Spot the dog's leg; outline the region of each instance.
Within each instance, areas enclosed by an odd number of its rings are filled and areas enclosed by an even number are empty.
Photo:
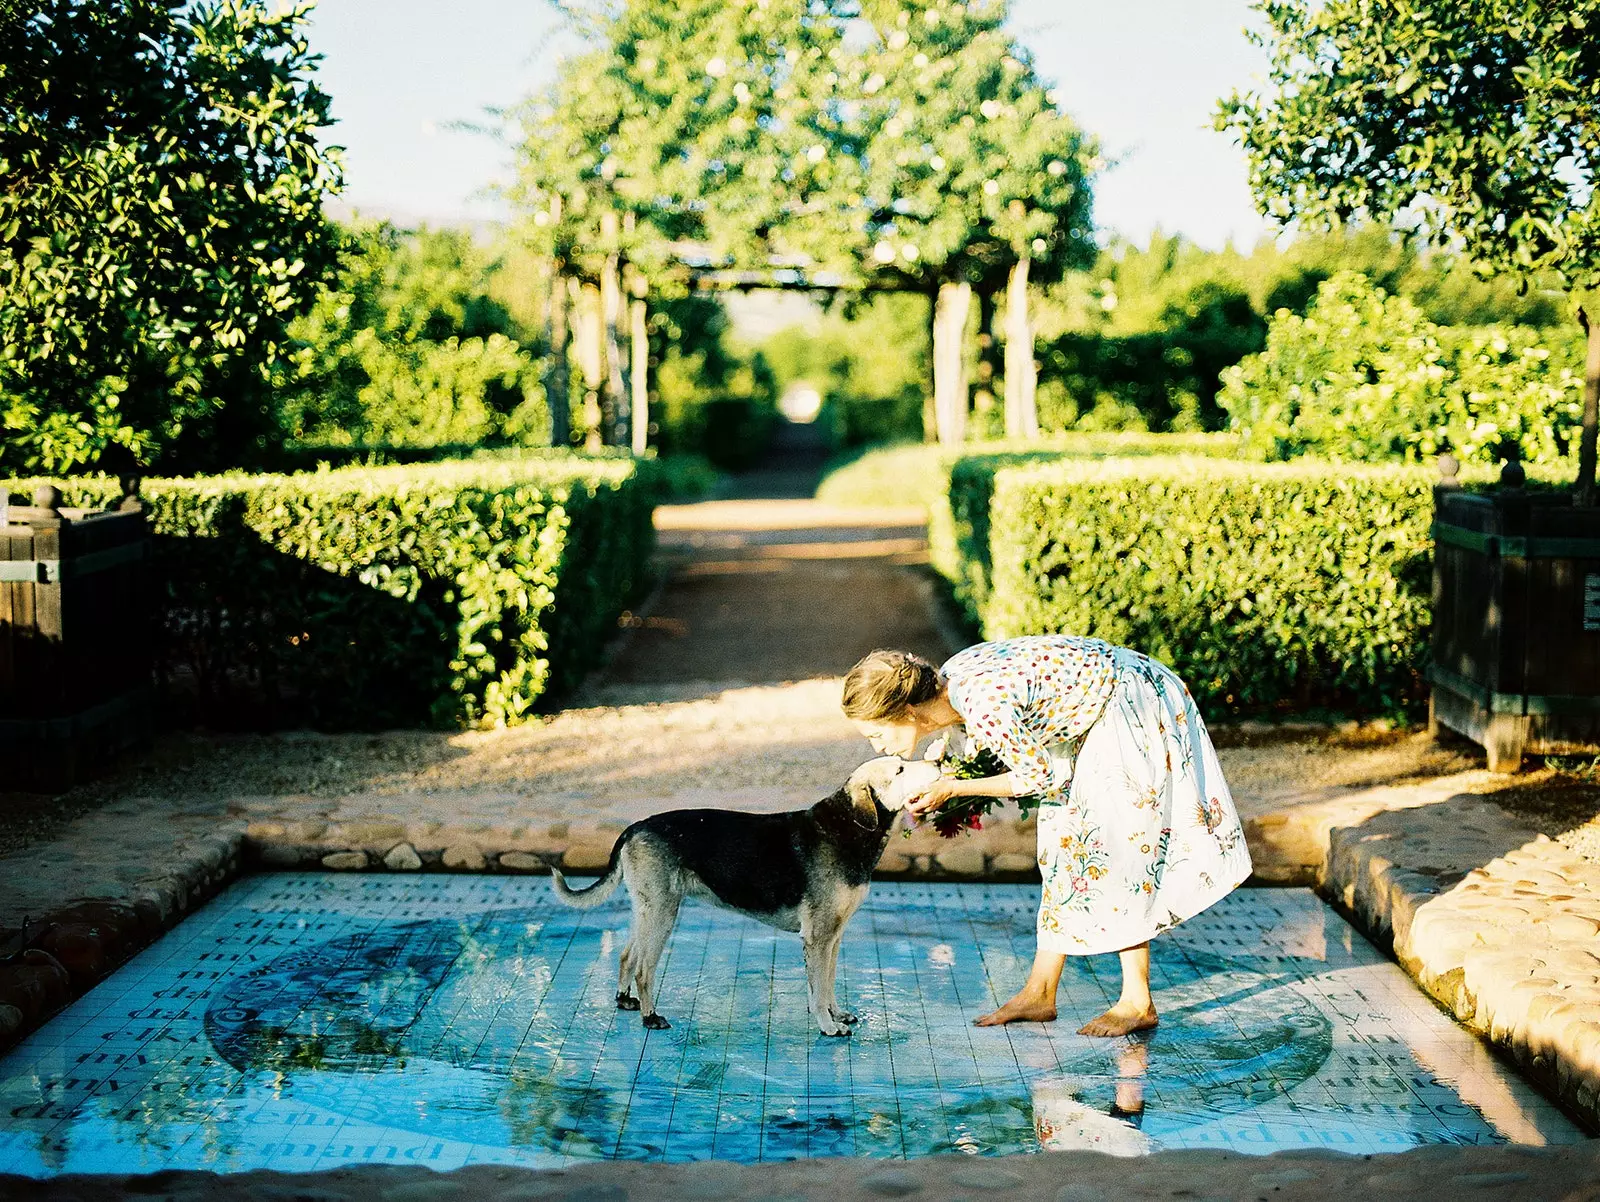
[[[802,903],[800,932],[807,976],[809,1009],[822,1034],[828,1036],[849,1036],[850,1027],[834,1016],[832,1003],[831,961],[828,950],[837,946],[837,917],[834,912],[818,913],[810,903]]]
[[[637,924],[631,932],[629,940],[622,949],[619,959],[619,970],[616,1003],[619,1009],[627,1011],[636,1011],[641,1007],[638,998],[633,992],[631,977],[633,971],[634,949],[637,938]]]
[[[837,960],[845,930],[849,922],[867,895],[867,888],[863,887],[853,890],[840,900],[836,927],[826,953],[825,999],[834,1018],[841,1023],[854,1024],[858,1016],[839,1006],[836,999]]]
[[[837,962],[844,931],[842,923],[824,951],[825,965],[824,1000],[832,1017],[838,1022],[848,1025],[854,1025],[858,1020],[854,1013],[840,1007],[836,998],[836,986]]]
[[[654,986],[657,966],[674,926],[682,895],[676,891],[664,892],[638,898],[637,933],[632,949],[633,983],[636,989],[643,1025],[649,1029],[669,1029],[670,1023],[656,1011]]]

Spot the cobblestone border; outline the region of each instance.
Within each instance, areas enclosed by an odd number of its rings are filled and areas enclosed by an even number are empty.
[[[477,1165],[444,1173],[411,1166],[365,1166],[305,1174],[168,1172],[136,1177],[72,1175],[41,1180],[0,1175],[0,1195],[46,1202],[162,1197],[169,1202],[217,1198],[238,1202],[510,1202],[699,1202],[703,1200],[761,1199],[765,1202],[878,1202],[889,1197],[929,1202],[997,1196],[1022,1202],[1132,1202],[1176,1198],[1238,1202],[1295,1202],[1372,1197],[1430,1202],[1440,1198],[1481,1198],[1507,1202],[1600,1202],[1600,1147],[1599,1143],[1557,1148],[1435,1146],[1377,1157],[1302,1150],[1259,1157],[1230,1152],[1171,1151],[1133,1162],[1090,1151],[1051,1152],[992,1158],[941,1156],[896,1163],[865,1158],[791,1161],[750,1165],[721,1161],[675,1164],[611,1161],[556,1172]]]

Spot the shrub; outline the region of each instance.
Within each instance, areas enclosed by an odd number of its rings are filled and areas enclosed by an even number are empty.
[[[1419,460],[1449,449],[1464,461],[1491,462],[1515,446],[1528,462],[1553,462],[1566,456],[1581,420],[1582,381],[1575,340],[1523,327],[1450,328],[1433,325],[1409,299],[1389,295],[1357,273],[1341,272],[1323,283],[1304,317],[1282,310],[1271,321],[1265,350],[1226,370],[1220,401],[1247,457],[1281,461],[1305,454],[1360,461]]]
[[[1422,674],[1430,615],[1431,473],[1421,467],[1349,468],[1318,462],[1263,466],[1208,459],[1155,458],[1101,462],[1064,461],[1020,467],[991,458],[963,461],[952,475],[951,509],[966,522],[957,541],[965,579],[993,583],[971,591],[985,638],[1066,631],[1140,649],[1169,664],[1187,681],[1205,712],[1238,714],[1312,708],[1391,713],[1402,711],[1426,695]]]
[[[629,460],[542,456],[306,473],[146,481],[141,491],[152,525],[160,618],[157,645],[159,673],[171,699],[193,698],[209,724],[370,728],[395,724],[490,725],[522,720],[541,699],[576,682],[607,640],[618,612],[643,588],[653,542],[650,481]],[[103,477],[63,481],[69,503],[100,504],[116,495],[115,484]],[[31,481],[7,486],[26,496]]]
[[[1231,455],[1237,444],[1230,436],[1209,434],[1087,433],[1062,433],[1038,440],[974,442],[956,449],[933,443],[905,443],[871,447],[839,457],[829,465],[816,492],[817,499],[831,504],[865,506],[920,505],[931,508],[945,503],[950,469],[957,460],[970,455],[1015,452],[1033,454],[1040,452],[1093,458],[1163,454]]]

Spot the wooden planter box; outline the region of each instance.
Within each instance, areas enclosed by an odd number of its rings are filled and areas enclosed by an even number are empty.
[[[1470,495],[1447,481],[1435,489],[1433,608],[1430,729],[1445,726],[1484,746],[1491,772],[1516,772],[1525,753],[1600,753],[1600,507],[1576,508],[1567,494],[1530,494],[1511,487],[1492,495]]]
[[[0,752],[0,779],[8,789],[61,790],[87,778],[118,753],[147,739],[152,729],[150,634],[147,586],[149,541],[142,509],[131,497],[118,509],[99,512],[60,507],[55,489],[40,489],[33,505],[0,509]]]

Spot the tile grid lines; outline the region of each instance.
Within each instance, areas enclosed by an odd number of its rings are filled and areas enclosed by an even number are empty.
[[[685,1159],[715,1153],[747,1160],[849,1152],[915,1156],[933,1150],[1031,1150],[1041,1104],[1056,1134],[1079,1113],[1103,1127],[1116,1052],[1068,1032],[1104,985],[1089,959],[1069,962],[1059,1027],[973,1032],[972,991],[1010,984],[1031,952],[1031,889],[918,885],[877,889],[844,948],[842,1002],[880,998],[887,1032],[874,1014],[848,1042],[812,1033],[794,939],[709,907],[691,907],[660,973],[671,980],[673,1034],[639,1032],[609,1004],[594,1004],[595,982],[615,966],[610,954],[570,953],[607,946],[625,905],[570,918],[537,896],[539,881],[488,888],[447,881],[415,897],[402,886],[352,877],[327,883],[248,881],[228,908],[198,913],[131,977],[118,977],[63,1016],[54,1045],[34,1041],[0,1063],[0,1096],[60,1103],[20,1140],[0,1129],[0,1165],[37,1173],[90,1164],[243,1167],[292,1145],[283,1168],[396,1157],[437,1166],[481,1160],[549,1165],[576,1155]],[[1148,1134],[1167,1146],[1332,1147],[1372,1152],[1411,1142],[1504,1142],[1495,1127],[1559,1143],[1577,1134],[1431,1004],[1419,1004],[1395,969],[1308,894],[1247,891],[1156,941],[1155,974],[1164,1012],[1145,1079]],[[205,1047],[205,992],[221,1004],[261,1008],[261,1024],[294,1026],[300,1043],[337,1017],[330,1070],[284,1060],[293,1090],[275,1100]],[[398,963],[423,999],[389,985],[365,932],[421,917],[433,923]],[[350,1036],[402,1029],[416,1009],[423,1043],[403,1081]],[[492,1102],[507,1067],[502,1047],[513,1047],[542,1110],[522,1120]],[[481,948],[441,978],[418,965],[459,950],[448,915],[465,911]],[[713,1096],[724,1120],[697,1140],[691,1133]],[[1456,1094],[1468,1080],[1496,1117]],[[714,1001],[729,970],[735,974],[726,1009]],[[1326,1011],[1320,1037],[1296,1021]],[[229,979],[194,964],[241,966]],[[411,1114],[411,1095],[430,1099],[428,1115]],[[520,992],[533,971],[541,975],[536,998]],[[385,933],[382,946],[404,947],[404,931]],[[257,995],[230,984],[258,977]],[[1318,1070],[1338,1083],[1327,1087],[1307,1079]],[[398,1103],[402,1125],[385,1125]]]
[[[1419,1090],[1412,1074],[1395,1071],[1393,1064],[1387,1064],[1387,1068],[1407,1091],[1430,1115],[1442,1130],[1452,1131],[1459,1125],[1450,1121],[1450,1116],[1440,1114],[1437,1108],[1437,1102],[1426,1097]],[[1328,1009],[1337,1010],[1336,1001],[1328,994],[1326,975],[1318,974],[1310,977],[1306,982],[1307,987],[1316,992]],[[1361,1045],[1370,1048],[1374,1047],[1369,1038],[1360,1038]],[[1317,1083],[1332,1097],[1331,1089],[1319,1078]],[[1461,1105],[1471,1104],[1457,1098]],[[1407,1054],[1415,1056],[1407,1047]],[[1344,971],[1353,970],[1354,965]]]
[[[727,1078],[726,1067],[739,1021],[738,1006],[739,989],[738,984],[742,971],[743,959],[747,930],[745,924],[739,924],[732,960],[733,987],[728,990],[725,1034],[722,1043],[722,1062],[724,1070],[717,1083],[716,1099],[710,1119],[713,1151],[721,1128],[721,1120],[724,1107],[724,1098],[727,1094]],[[678,1100],[675,1096],[673,1103],[673,1115],[677,1112]],[[669,1138],[676,1124],[674,1119],[673,1128],[669,1128]]]
[[[878,969],[877,1002],[882,1008],[886,1032],[885,1056],[888,1062],[891,1079],[898,1077],[895,1065],[895,1042],[894,1037],[898,1015],[896,1001],[891,995],[884,957],[885,939],[877,910],[864,903],[862,908],[865,913],[862,917],[867,921],[873,934],[872,943],[874,959]],[[906,1145],[905,1130],[905,1116],[899,1099],[895,1097],[894,1126],[897,1146],[902,1154]]]
[[[342,1162],[337,1151],[341,1135],[348,1130],[372,1126],[356,1118],[348,1116],[330,1132],[317,1140],[319,1147],[318,1154],[308,1168],[320,1168],[333,1167]],[[381,915],[373,915],[365,933],[371,936],[388,923],[396,920],[396,913],[405,903],[403,896],[396,892],[388,896],[388,904]],[[346,948],[346,958],[339,968],[343,968],[364,954],[364,942],[358,938],[352,938]],[[348,915],[342,930],[333,937],[340,940],[357,925],[358,914]],[[309,1007],[303,1007],[299,1014],[304,1014]]]
[[[906,1042],[926,1043],[928,1051],[928,1073],[931,1080],[930,1096],[942,1096],[946,1084],[941,1060],[937,1053],[933,1028],[927,1013],[928,997],[922,982],[914,940],[909,932],[910,906],[894,911],[894,927],[898,927],[905,945],[905,969],[912,983],[907,992],[916,1005],[914,1013],[905,1008],[905,999],[890,998],[888,1021],[912,1028],[915,1032]],[[908,1146],[915,1122],[920,1118],[915,1111],[908,1117],[902,1100],[897,1107],[899,1111],[902,1147]],[[951,1140],[948,1120],[942,1108],[927,1120],[943,1129],[943,1144],[949,1147]],[[914,898],[924,892],[913,885],[907,885],[906,892]],[[906,1061],[915,1060],[908,1051]]]
[[[922,1028],[927,1034],[932,1055],[934,1091],[942,1103],[954,1085],[951,1075],[954,1059],[941,1056],[939,1024],[929,1012],[930,994],[941,991],[929,989],[925,983],[928,979],[922,963],[915,950],[914,940],[907,939],[912,946],[909,959],[916,994],[919,1000],[923,1023]],[[949,1147],[953,1149],[958,1146],[957,1130],[945,1108],[941,1104],[941,1114]],[[918,892],[926,902],[931,901],[932,891],[927,885],[919,883]],[[937,920],[944,917],[939,909],[929,905]],[[939,932],[942,941],[943,933],[942,928]]]
[[[517,1045],[507,1058],[506,1067],[508,1071],[515,1066],[522,1054],[539,1015],[543,1013],[562,968],[566,963],[583,923],[576,922],[549,969],[549,974],[541,994],[532,1008],[532,1021],[525,1027]]]
[[[154,969],[181,956],[184,942],[176,939],[169,945],[165,939],[137,953],[132,963],[139,964],[141,970],[135,981],[141,983],[155,977]],[[138,1055],[160,1038],[162,1031],[152,1016],[144,1038],[136,1044],[131,1054]],[[72,1115],[62,1117],[41,1134],[45,1141],[53,1139],[72,1122]],[[86,1105],[111,1078],[107,1077],[83,1094],[77,1105]],[[66,1022],[73,1009],[59,1015],[39,1031],[42,1038],[57,1022]],[[151,1083],[147,1082],[125,1103],[131,1108]],[[90,1018],[78,1026],[75,1031],[85,1030],[94,1020]],[[97,991],[92,989],[88,997],[92,999]]]
[[[959,981],[952,973],[950,980],[956,1014],[972,1066],[974,1084],[987,1089],[990,1083],[984,1076],[982,1065],[973,1042],[974,1038],[966,1003],[962,999]],[[968,931],[974,945],[978,947],[980,962],[986,961],[986,955],[968,904],[970,899],[964,893],[961,897],[960,917],[957,921]],[[1001,1146],[1000,1134],[991,1115],[985,1115],[991,1146]],[[993,979],[985,968],[986,979]],[[945,933],[941,924],[941,934]]]
[[[473,1065],[480,1064],[485,1045],[490,1043],[499,1024],[500,1016],[508,1010],[515,996],[513,991],[507,990],[502,993],[494,1014],[483,1026],[483,1034],[464,1060],[464,1064]],[[510,907],[498,907],[485,905],[485,926],[493,925],[497,915],[505,914]]]
[[[679,1100],[688,1082],[686,1078],[692,1059],[693,1043],[686,1035],[683,1040],[682,1052],[674,1079],[675,1084],[667,1117],[667,1139],[677,1130],[679,1119]],[[695,971],[695,982],[702,980],[713,957],[715,941],[707,937],[700,940],[700,959]],[[702,991],[696,987],[691,993],[689,1021],[693,1022],[695,1015],[702,1012],[703,1004]],[[709,1116],[712,1137],[715,1132],[715,1101],[713,1101],[713,1113]],[[721,1076],[717,1080],[717,1093],[721,1091]],[[697,1137],[701,1132],[689,1130],[688,1134]]]
[[[1226,1015],[1225,1021],[1237,1032],[1242,1040],[1248,1041],[1249,1034],[1238,1021],[1234,1013],[1226,1004],[1227,996],[1191,954],[1184,940],[1173,939],[1170,943],[1192,971],[1195,990],[1209,1000],[1207,1009],[1213,1012],[1220,1011]],[[1267,1074],[1278,1088],[1279,1096],[1287,1101],[1293,1086],[1282,1081],[1274,1070],[1267,1068]],[[1207,1065],[1190,1060],[1195,1078],[1203,1080],[1212,1075],[1212,1071]],[[1170,973],[1166,967],[1153,959],[1153,975],[1171,981]],[[1235,1143],[1224,1126],[1219,1133],[1224,1144],[1232,1149]],[[1178,1015],[1168,1015],[1169,1022]]]
[[[606,1052],[617,1026],[619,1012],[616,1007],[614,1003],[604,1009],[604,1019],[594,1022],[597,1038],[585,1085],[585,1107],[593,1098],[594,1085],[606,1060]],[[611,969],[608,956],[596,956],[582,973],[582,987],[577,991],[574,1023],[568,1027],[562,1046],[563,1055],[577,1025],[584,1015],[586,999],[592,994],[597,976],[603,978]],[[572,1155],[567,1145],[573,1141],[570,1135],[558,1150],[565,1155]],[[580,921],[584,923],[594,920],[595,911],[583,915]]]
[[[758,1138],[761,1151],[758,1158],[766,1160],[768,1099],[770,1094],[773,1071],[773,1030],[778,976],[777,969],[778,943],[775,939],[771,944],[766,981],[767,1002],[764,1027],[764,1046],[761,1102],[760,1106],[761,1128]]]
[[[614,1151],[623,1147],[632,1123],[639,1090],[639,1080],[648,1066],[652,1046],[670,1041],[671,1037],[661,1032],[642,1028],[643,1036],[640,1040],[634,1071],[618,1128],[618,1136]],[[658,998],[674,962],[681,940],[674,938],[669,941],[657,966],[655,984]],[[631,1023],[637,1011],[624,1011],[614,1007],[612,1033],[618,1032],[623,1023]],[[699,994],[697,989],[691,992],[687,1013],[680,1022],[680,1028],[692,1025]],[[700,965],[696,967],[696,982],[704,965],[705,953],[710,941],[701,941],[702,956]],[[687,1057],[688,1042],[685,1038],[680,1063]],[[680,918],[680,925],[690,925]],[[667,1122],[670,1131],[670,1110]]]
[[[1026,1036],[1021,1029],[1007,1027],[994,1030],[995,1037],[1004,1039],[1018,1081],[1026,1081],[1028,1076],[1019,1047],[1020,1042],[1035,1032],[1031,1029]],[[978,926],[970,904],[974,899],[972,895],[962,894],[963,914],[973,942],[981,950],[990,942],[980,938]],[[989,885],[984,885],[980,896],[987,909],[991,910],[998,899]],[[1015,956],[1017,947],[1017,923],[1008,924],[1011,946]],[[971,1021],[977,1015],[963,1011],[969,1039],[973,1038]],[[997,1147],[1008,1142],[997,1128],[993,1134]],[[992,987],[994,975],[986,970],[985,975]],[[1047,1045],[1054,1060],[1055,1052],[1053,1045]],[[1031,968],[1032,953],[1025,957]],[[996,1005],[1004,1001],[996,994]],[[1019,962],[1024,960],[1024,956],[1016,955]],[[1026,1145],[1032,1145],[1031,1134]]]

